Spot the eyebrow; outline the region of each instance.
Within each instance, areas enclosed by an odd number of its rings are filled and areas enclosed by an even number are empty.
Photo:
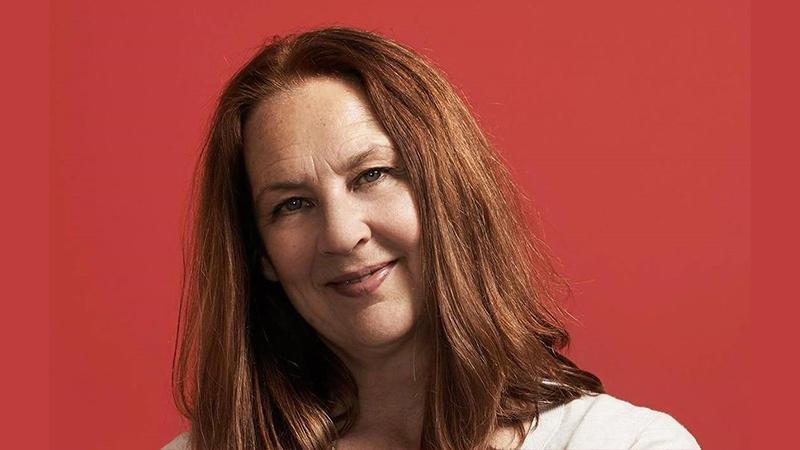
[[[379,144],[372,144],[363,152],[348,157],[344,165],[344,171],[349,171],[361,164],[371,157],[393,149],[393,147]],[[306,187],[305,181],[292,179],[270,182],[259,190],[255,197],[254,203],[258,203],[259,199],[267,192],[284,191],[288,191],[300,189]]]

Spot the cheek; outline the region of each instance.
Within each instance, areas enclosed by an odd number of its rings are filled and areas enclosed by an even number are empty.
[[[275,269],[284,283],[291,283],[297,280],[307,280],[309,275],[310,267],[313,260],[313,246],[308,238],[309,234],[298,228],[287,228],[268,233],[264,238],[266,250]]]
[[[408,189],[404,189],[394,196],[394,198],[384,203],[386,210],[382,212],[382,216],[386,218],[386,230],[394,242],[408,252],[418,252],[420,237],[420,227],[418,213],[411,194]]]

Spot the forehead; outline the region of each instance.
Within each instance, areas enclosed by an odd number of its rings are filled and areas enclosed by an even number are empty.
[[[298,158],[319,157],[331,158],[348,157],[352,152],[364,150],[368,146],[376,144],[390,146],[390,140],[371,111],[367,99],[358,85],[342,80],[330,78],[313,78],[286,92],[282,92],[265,99],[258,104],[245,124],[245,159],[263,170],[285,161]]]

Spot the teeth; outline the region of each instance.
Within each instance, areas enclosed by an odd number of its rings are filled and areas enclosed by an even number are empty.
[[[363,276],[362,277],[351,280],[350,280],[343,282],[348,285],[357,283],[361,281],[367,277],[375,273],[381,269],[382,267],[378,269]]]
[[[373,272],[358,278],[351,280],[345,281],[345,284],[354,284],[359,282],[373,273],[375,272]]]

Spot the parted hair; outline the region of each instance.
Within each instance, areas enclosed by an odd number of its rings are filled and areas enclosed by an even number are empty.
[[[506,168],[463,101],[439,71],[415,51],[375,33],[335,26],[272,39],[229,81],[219,99],[196,170],[189,234],[187,232],[179,334],[173,366],[173,386],[178,409],[191,421],[190,442],[194,449],[328,449],[358,418],[358,389],[349,370],[292,307],[279,283],[265,280],[260,266],[264,250],[256,226],[249,183],[244,166],[244,125],[258,103],[274,94],[292,89],[311,77],[336,77],[359,83],[375,115],[402,158],[418,212],[421,233],[423,318],[431,339],[421,445],[425,449],[458,450],[488,448],[491,434],[500,427],[513,427],[521,438],[527,421],[536,421],[542,411],[584,395],[604,392],[599,378],[581,369],[560,353],[570,341],[564,323],[569,317],[559,301],[569,294],[569,284],[554,267],[553,259],[530,218],[534,216]]]

